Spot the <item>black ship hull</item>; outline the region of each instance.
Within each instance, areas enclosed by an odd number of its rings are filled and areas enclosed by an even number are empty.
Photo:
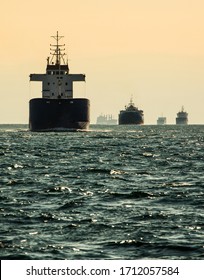
[[[135,111],[120,111],[119,118],[119,125],[140,125],[144,123],[143,114],[142,114],[138,111],[139,112]]]
[[[186,118],[182,118],[178,117],[180,118],[176,118],[176,124],[179,125],[187,125],[188,123],[188,119]]]
[[[32,131],[69,131],[85,130],[89,128],[90,118],[90,101],[84,98],[62,99],[35,98],[30,100],[29,105],[29,129]]]

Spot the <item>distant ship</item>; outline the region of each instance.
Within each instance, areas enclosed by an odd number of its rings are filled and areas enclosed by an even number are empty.
[[[101,125],[116,125],[117,123],[117,119],[114,119],[112,115],[102,115],[101,113],[101,115],[97,117],[97,119],[96,124]]]
[[[144,117],[143,110],[139,110],[134,104],[132,99],[131,97],[129,105],[127,106],[125,106],[125,110],[121,110],[119,114],[119,122],[118,120],[119,125],[129,125],[133,124],[137,125],[144,124]]]
[[[187,125],[188,123],[188,113],[184,111],[184,107],[182,106],[181,112],[180,110],[177,114],[176,120],[176,124],[178,125]]]
[[[157,125],[165,125],[166,123],[166,117],[165,117],[161,116],[163,117],[158,117],[157,121]]]
[[[30,74],[30,81],[38,81],[42,82],[42,98],[34,98],[29,101],[29,127],[31,131],[50,131],[85,130],[89,128],[90,118],[90,101],[85,98],[73,98],[73,82],[78,81],[85,81],[85,74],[69,74],[68,62],[65,63],[64,56],[65,56],[64,49],[65,44],[61,45],[58,43],[63,36],[59,36],[57,31],[57,36],[51,36],[56,40],[56,44],[51,45],[51,53],[52,57],[47,57],[47,66],[45,74]]]

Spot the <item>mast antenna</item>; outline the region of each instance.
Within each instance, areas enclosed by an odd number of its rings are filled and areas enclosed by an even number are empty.
[[[60,39],[61,39],[65,36],[60,36],[59,37],[58,32],[57,30],[57,35],[55,36],[50,36],[56,40],[56,44],[51,44],[49,45],[55,49],[50,48],[51,53],[50,54],[52,55],[51,62],[52,64],[55,56],[55,63],[56,65],[60,65],[61,63],[61,59],[65,65],[65,62],[64,55],[66,55],[66,53],[62,53],[65,51],[65,48],[61,48],[65,46],[65,44],[60,45],[59,43]]]

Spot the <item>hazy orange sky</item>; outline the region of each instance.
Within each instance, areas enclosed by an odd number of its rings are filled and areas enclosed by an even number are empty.
[[[189,112],[189,124],[204,124],[204,0],[198,0],[76,0],[72,1],[68,0],[37,0],[33,1],[23,0],[11,0],[1,2],[1,10],[0,23],[1,35],[0,54],[1,58],[0,77],[0,123],[28,123],[28,102],[30,98],[41,96],[41,85],[29,81],[29,73],[45,73],[46,59],[49,54],[49,46],[53,42],[50,36],[55,35],[57,30],[63,36],[69,60],[70,73],[86,73],[86,83],[78,83],[75,87],[75,95],[89,98],[91,102],[91,122],[95,124],[98,114],[113,114],[117,119],[119,111],[129,102],[131,94],[136,105],[144,111],[145,124],[156,124],[157,117],[162,114],[167,117],[167,124],[174,124],[176,116],[182,105]]]

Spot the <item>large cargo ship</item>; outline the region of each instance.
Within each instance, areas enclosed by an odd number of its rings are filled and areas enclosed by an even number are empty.
[[[70,74],[69,71],[68,61],[65,62],[64,44],[60,46],[59,42],[64,36],[59,36],[57,31],[57,36],[52,36],[55,40],[57,44],[51,45],[51,57],[47,57],[47,66],[45,74],[30,74],[30,81],[38,81],[42,82],[42,98],[34,98],[29,101],[29,127],[31,131],[70,131],[85,130],[89,128],[90,118],[90,101],[85,98],[73,98],[73,82],[80,81],[85,81],[85,74]]]
[[[133,125],[131,124],[139,125],[144,124],[144,117],[143,110],[139,110],[134,104],[132,98],[131,98],[130,102],[126,107],[125,105],[125,110],[121,110],[119,114],[119,119],[118,121],[119,125]]]
[[[158,117],[157,121],[157,125],[165,125],[166,123],[166,117],[160,116],[162,117]]]
[[[101,115],[97,117],[97,119],[96,124],[101,125],[116,125],[117,123],[117,119],[116,119],[111,115],[105,115],[101,114]]]
[[[176,120],[176,124],[178,125],[187,125],[188,123],[188,113],[184,111],[184,107],[182,106],[181,112],[180,110],[177,114]]]

